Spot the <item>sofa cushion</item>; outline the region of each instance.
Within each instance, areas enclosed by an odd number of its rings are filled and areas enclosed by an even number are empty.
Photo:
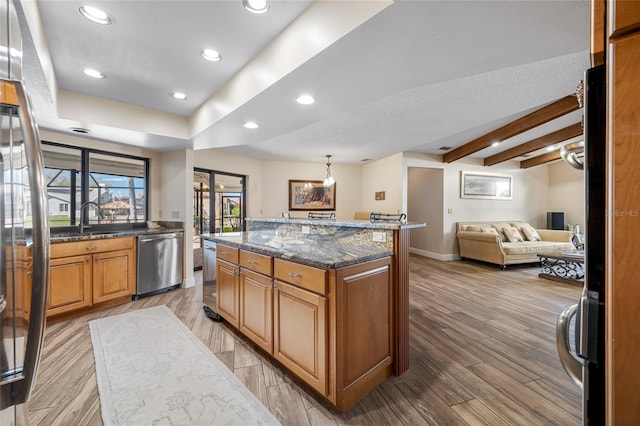
[[[486,233],[493,234],[498,236],[501,237],[500,233],[494,228],[490,227],[483,227],[481,231],[481,232]]]
[[[574,250],[574,246],[570,243],[560,242],[538,241],[535,242],[531,241],[514,243],[508,242],[503,242],[502,247],[506,255],[512,255],[535,254],[546,253],[561,253],[559,252]]]
[[[541,241],[541,238],[537,231],[530,225],[526,224],[522,226],[521,230],[522,232],[525,236],[528,241]]]
[[[518,242],[522,242],[524,241],[518,230],[515,227],[511,226],[510,227],[506,227],[502,229],[509,242],[514,243]]]

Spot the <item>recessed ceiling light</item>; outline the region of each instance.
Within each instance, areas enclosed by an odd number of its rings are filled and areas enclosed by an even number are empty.
[[[180,100],[185,100],[187,99],[187,95],[181,92],[171,92],[170,95],[171,96],[175,99]]]
[[[87,134],[91,132],[89,129],[76,127],[71,127],[70,130],[74,132],[83,134]]]
[[[499,142],[495,142],[490,146],[495,147],[496,147],[501,143]]]
[[[555,146],[551,145],[552,146],[548,146],[546,149],[547,152],[550,152],[554,150],[555,148]]]
[[[211,49],[203,49],[200,51],[200,55],[205,59],[211,61],[216,62],[221,60],[221,56],[220,53],[215,50]]]
[[[243,0],[242,3],[245,9],[252,13],[257,14],[262,14],[266,13],[269,9],[270,5],[267,0]]]
[[[102,79],[106,78],[106,75],[97,70],[89,68],[83,68],[81,72],[90,77],[98,79]]]
[[[243,126],[248,129],[255,129],[259,127],[257,123],[252,121],[245,122]]]
[[[105,25],[109,25],[114,23],[114,19],[104,11],[98,8],[91,6],[84,5],[79,8],[79,12],[85,17],[90,20],[99,24]]]
[[[300,104],[305,105],[310,105],[314,103],[316,101],[315,100],[312,96],[307,94],[304,94],[300,96],[295,100]]]

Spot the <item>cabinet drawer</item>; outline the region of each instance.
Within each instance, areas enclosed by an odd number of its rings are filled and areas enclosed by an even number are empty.
[[[55,243],[50,245],[50,254],[51,258],[55,258],[91,254],[98,252],[113,251],[127,249],[131,249],[135,246],[134,241],[135,237],[124,237],[120,238],[110,238],[97,240],[77,241],[73,242]]]
[[[280,259],[275,259],[274,264],[274,278],[323,295],[327,293],[326,278],[326,270],[296,263]]]
[[[240,261],[240,265],[246,268],[268,276],[272,276],[273,263],[273,259],[272,257],[242,250],[241,249],[239,255]]]
[[[218,244],[217,251],[217,258],[225,260],[232,263],[239,264],[239,249],[226,246]]]

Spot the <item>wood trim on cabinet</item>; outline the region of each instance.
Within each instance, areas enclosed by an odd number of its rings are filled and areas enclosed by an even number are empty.
[[[393,232],[396,240],[394,243],[397,268],[394,272],[396,276],[396,286],[394,295],[395,315],[395,328],[397,332],[395,336],[395,354],[396,358],[394,363],[393,372],[396,375],[400,375],[409,369],[409,253],[410,229],[401,229]]]
[[[274,279],[287,282],[316,293],[323,295],[327,294],[327,271],[322,269],[276,258],[274,261]]]
[[[640,86],[637,79],[640,74],[640,32],[617,40],[609,45],[607,63],[608,83],[607,124],[608,128],[607,147],[607,231],[605,297],[606,323],[605,374],[607,385],[606,393],[607,405],[607,424],[622,424],[635,425],[640,424],[640,371],[637,360],[640,349],[640,302],[640,286],[638,282],[637,262],[640,257],[640,245],[637,240],[640,233],[640,199],[638,195],[640,180],[638,165],[640,161]],[[617,14],[621,11],[620,7],[623,2],[617,1]],[[640,11],[640,2],[635,3]]]
[[[222,259],[230,263],[239,264],[239,249],[219,244],[217,248],[216,254],[217,258]]]
[[[244,250],[240,250],[239,255],[239,262],[240,266],[244,267],[256,272],[269,276],[273,276],[273,259],[272,257]]]
[[[636,32],[640,32],[640,1],[636,0],[617,0],[605,2],[608,6],[607,14],[609,42]]]
[[[54,243],[50,245],[50,257],[53,258],[90,254],[89,255],[100,252],[128,249],[133,249],[135,246],[135,237],[119,237],[117,238],[111,238],[91,240],[70,242],[66,242]]]

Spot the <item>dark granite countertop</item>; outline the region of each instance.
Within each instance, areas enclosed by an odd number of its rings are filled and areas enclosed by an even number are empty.
[[[356,245],[344,243],[330,235],[305,235],[292,238],[279,236],[275,231],[251,231],[247,232],[203,234],[199,237],[229,246],[308,265],[326,269],[340,268],[393,255],[395,253],[384,245],[379,245],[375,242],[365,245]]]
[[[299,218],[247,218],[246,222],[262,223],[294,224],[307,225],[322,225],[335,227],[335,226],[356,228],[379,229],[386,229],[390,230],[419,228],[421,227],[425,227],[425,222],[411,222],[407,223],[389,222],[372,222],[368,220],[348,220],[350,221],[338,220],[308,219]]]
[[[153,234],[179,232],[183,232],[183,229],[175,228],[160,227],[158,228],[140,228],[106,231],[99,230],[93,231],[90,228],[81,234],[78,232],[63,232],[57,233],[53,231],[50,235],[50,243],[61,243],[65,242],[78,241],[102,239]]]

